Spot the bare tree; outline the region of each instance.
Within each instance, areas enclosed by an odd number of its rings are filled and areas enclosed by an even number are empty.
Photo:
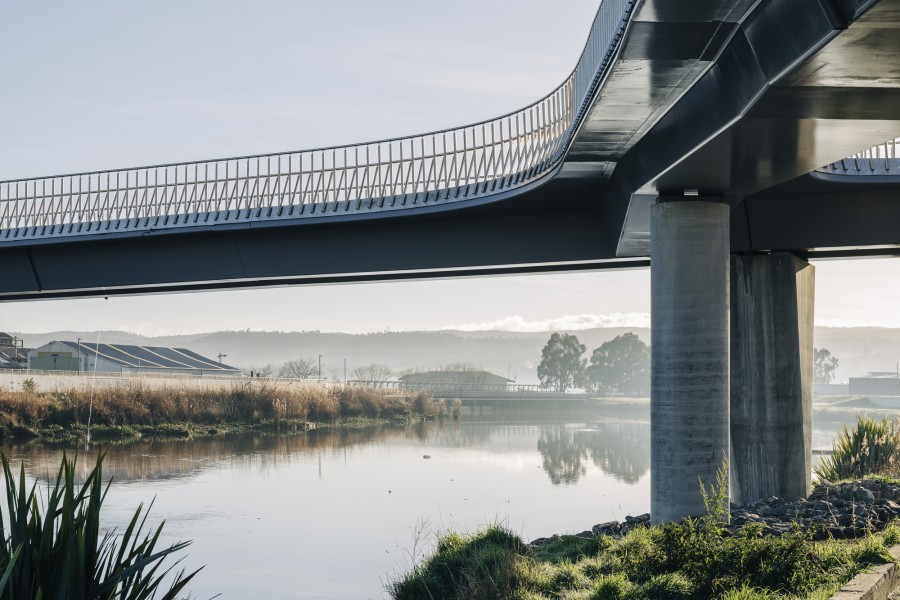
[[[372,364],[355,368],[352,372],[352,377],[357,380],[368,381],[387,381],[392,377],[393,373],[389,366],[382,364],[374,363]]]
[[[310,378],[318,375],[318,364],[317,359],[299,359],[288,361],[281,366],[279,372],[279,377],[303,379]]]

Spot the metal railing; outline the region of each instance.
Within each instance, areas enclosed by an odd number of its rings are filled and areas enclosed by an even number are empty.
[[[376,142],[303,151],[0,182],[0,242],[28,239],[325,216],[354,212],[404,208],[449,201],[470,200],[521,187],[550,173],[562,160],[618,48],[636,0],[602,0],[584,49],[574,70],[553,93],[522,109],[495,119],[453,129]]]
[[[505,384],[434,382],[410,382],[396,381],[350,380],[347,384],[365,387],[372,389],[384,389],[410,391],[423,390],[430,394],[445,394],[499,392],[514,394],[528,393],[559,394],[563,393],[548,387],[536,384]]]
[[[900,176],[900,137],[878,145],[864,151],[818,169],[817,172],[829,174],[850,175],[887,175]]]

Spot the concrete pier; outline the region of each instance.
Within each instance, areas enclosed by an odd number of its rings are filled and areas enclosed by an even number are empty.
[[[711,485],[729,450],[729,292],[730,206],[714,199],[659,198],[651,210],[652,377],[651,390],[651,518],[657,523],[704,513],[699,481]]]
[[[733,256],[731,264],[731,484],[732,502],[745,504],[774,495],[792,500],[811,494],[811,451],[813,351],[814,267],[804,260],[787,253],[775,253],[764,256]]]

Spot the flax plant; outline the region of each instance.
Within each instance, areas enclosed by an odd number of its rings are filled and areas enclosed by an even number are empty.
[[[151,600],[168,585],[160,599],[174,600],[197,573],[172,572],[179,561],[165,568],[162,563],[168,556],[185,548],[190,542],[180,542],[158,551],[157,546],[163,525],[145,532],[148,511],[139,506],[121,536],[109,531],[101,533],[100,512],[110,484],[102,484],[102,453],[81,487],[75,481],[75,459],[70,460],[64,455],[54,484],[47,492],[46,498],[39,499],[34,483],[28,491],[23,464],[16,478],[6,457],[2,455],[7,497],[8,529],[0,514],[0,528],[3,538],[0,544],[0,568],[5,573],[0,580],[0,600],[45,599],[100,600]]]
[[[894,424],[887,418],[879,422],[869,418],[860,416],[855,426],[849,431],[845,425],[833,444],[832,455],[824,457],[815,469],[815,473],[819,480],[835,481],[860,478],[872,475],[895,476],[900,472],[900,434]]]

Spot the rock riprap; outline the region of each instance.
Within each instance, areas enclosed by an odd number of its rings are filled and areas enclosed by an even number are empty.
[[[884,529],[888,523],[900,517],[900,484],[874,480],[861,480],[837,484],[826,482],[819,484],[808,498],[791,502],[775,496],[741,507],[731,506],[731,523],[724,528],[732,534],[751,524],[760,527],[763,534],[779,536],[797,529],[810,533],[813,539],[851,539]],[[600,534],[618,537],[623,536],[636,527],[649,525],[650,514],[644,514],[635,517],[627,516],[623,522],[613,521],[599,524],[576,535],[583,538],[589,538]],[[559,536],[548,538],[538,538],[532,542],[532,546],[540,546]]]

